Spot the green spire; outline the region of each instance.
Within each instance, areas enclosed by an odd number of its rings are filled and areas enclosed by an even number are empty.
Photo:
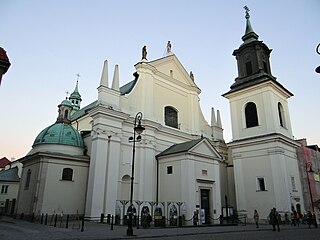
[[[69,100],[74,99],[80,100],[81,102],[82,98],[81,100],[81,96],[78,90],[78,79],[76,85],[76,86],[73,92],[73,94],[72,92],[69,98]]]
[[[244,8],[246,11],[246,17],[245,15],[246,21],[246,28],[244,36],[243,35],[242,39],[244,42],[245,43],[257,40],[259,36],[255,33],[251,25],[249,11],[250,11],[248,7],[246,5]]]
[[[76,111],[80,109],[80,105],[81,101],[82,101],[81,96],[78,89],[78,80],[77,80],[75,89],[74,90],[71,94],[69,98],[69,99],[73,106],[73,110],[72,114]]]

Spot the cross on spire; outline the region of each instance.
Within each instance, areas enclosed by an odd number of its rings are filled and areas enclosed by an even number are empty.
[[[81,76],[79,73],[76,74],[77,78],[77,83],[78,81]]]
[[[249,12],[250,10],[246,4],[243,8],[245,9],[246,16],[247,17],[245,18],[250,17]]]

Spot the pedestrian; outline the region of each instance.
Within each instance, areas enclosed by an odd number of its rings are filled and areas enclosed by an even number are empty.
[[[309,230],[311,228],[311,224],[312,224],[313,217],[310,211],[308,211],[307,214],[307,223],[309,227]]]
[[[196,210],[194,211],[193,220],[193,225],[198,225],[198,211]]]
[[[297,218],[297,213],[294,209],[291,215],[292,223],[292,225],[296,226],[297,221],[296,216]]]
[[[318,229],[318,226],[316,216],[315,214],[312,214],[312,222],[316,229],[317,227]]]
[[[148,212],[147,219],[147,226],[150,227],[151,227],[152,217]]]
[[[280,231],[279,222],[279,216],[280,218],[278,211],[277,213],[276,208],[275,208],[271,209],[269,216],[271,226],[272,224],[273,230],[271,231],[276,231],[276,227],[277,225],[277,230]]]
[[[257,210],[255,208],[254,213],[254,220],[256,224],[256,228],[259,228],[259,215]]]
[[[300,215],[297,211],[295,217],[296,223],[298,226],[299,228],[300,222]]]

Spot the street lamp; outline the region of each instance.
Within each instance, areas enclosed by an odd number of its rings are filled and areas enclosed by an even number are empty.
[[[319,43],[316,49],[316,51],[320,56],[320,52],[319,49],[320,45]],[[319,66],[314,70],[318,73],[320,73],[320,66]]]
[[[141,125],[142,113],[140,112],[138,112],[135,117],[134,126],[133,137],[131,137],[129,138],[129,142],[133,142],[132,159],[131,181],[130,198],[129,215],[129,219],[127,232],[127,236],[133,236],[133,231],[132,224],[133,226],[132,217],[132,212],[133,208],[132,204],[133,200],[133,190],[134,172],[135,152],[135,143],[141,141],[141,136],[140,134],[146,129]],[[138,136],[136,138],[136,134],[137,132]]]
[[[9,68],[11,64],[5,50],[1,47],[0,48],[0,86],[1,84],[2,76],[6,73]]]
[[[312,209],[313,215],[314,213],[314,207],[312,193],[310,185],[309,174],[307,173],[313,173],[314,171],[312,169],[312,164],[311,162],[307,162],[306,164],[306,168],[307,178],[309,190],[310,197]]]

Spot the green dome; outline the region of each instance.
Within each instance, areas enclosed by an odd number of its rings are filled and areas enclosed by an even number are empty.
[[[39,135],[36,138],[33,144],[33,146],[43,144],[54,144],[69,145],[79,147],[83,147],[84,145],[81,136],[76,129],[74,129],[71,125],[63,123],[56,123],[41,131]]]

